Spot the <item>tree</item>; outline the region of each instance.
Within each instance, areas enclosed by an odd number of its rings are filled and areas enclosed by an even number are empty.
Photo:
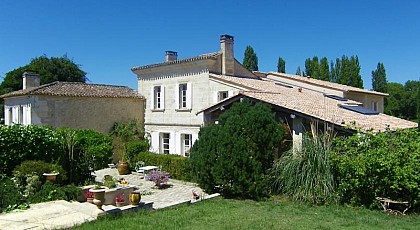
[[[391,82],[387,84],[387,92],[389,92],[389,96],[385,98],[386,102],[385,104],[384,113],[389,115],[398,117],[402,118],[403,116],[401,109],[401,102],[405,96],[405,92],[403,84]]]
[[[285,65],[285,60],[280,57],[279,57],[278,61],[277,70],[279,73],[284,73],[286,72]]]
[[[298,67],[295,74],[299,76],[302,76],[302,72],[300,66],[298,66]]]
[[[243,66],[249,70],[252,71],[258,71],[258,58],[256,54],[251,46],[247,46],[244,55]]]
[[[309,58],[305,60],[305,75],[315,79],[319,79],[320,75],[319,77],[320,69],[319,60],[317,56],[315,56],[311,59]]]
[[[86,76],[87,73],[80,69],[80,65],[75,63],[71,60],[65,55],[61,57],[54,57],[48,58],[46,55],[38,57],[32,59],[29,64],[26,65],[13,70],[7,73],[4,78],[0,85],[0,95],[3,94],[22,89],[23,85],[22,78],[23,73],[28,70],[33,71],[39,73],[40,77],[40,83],[45,84],[57,81],[82,82],[86,82],[88,80]],[[4,108],[3,107],[3,101],[0,101],[0,107]],[[0,115],[0,121],[4,115],[2,112]]]
[[[270,107],[261,103],[252,104],[248,99],[243,101],[235,103],[220,116],[219,120],[219,124],[207,126],[201,129],[199,133],[199,139],[195,143],[191,151],[190,160],[193,169],[197,176],[198,183],[207,193],[218,191],[224,196],[231,197],[252,198],[256,199],[268,195],[269,182],[268,180],[269,170],[272,166],[274,159],[274,151],[282,139],[284,134],[283,126],[276,122]],[[217,188],[222,188],[220,192]]]
[[[319,71],[319,79],[322,80],[326,81],[330,81],[330,73],[328,61],[326,57],[324,57],[320,60]]]
[[[360,74],[360,66],[359,61],[357,56],[351,56],[349,59],[347,56],[343,55],[340,61],[337,57],[335,65],[332,61],[331,66],[331,78],[333,81],[337,83],[355,87],[362,88],[363,88],[363,82],[362,78]]]
[[[385,68],[383,64],[379,62],[377,65],[377,69],[373,71],[372,72],[372,87],[374,91],[386,93],[387,91],[387,82]]]
[[[387,114],[405,119],[411,120],[415,120],[419,118],[417,111],[419,93],[418,92],[420,89],[420,81],[407,81],[404,85],[397,83],[393,83],[391,82],[387,84],[387,92],[389,92],[389,96],[386,99],[385,107],[384,112]]]

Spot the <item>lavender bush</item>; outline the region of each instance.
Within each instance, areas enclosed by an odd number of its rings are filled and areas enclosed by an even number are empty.
[[[160,187],[168,181],[170,176],[169,177],[170,173],[165,171],[158,171],[152,170],[145,176],[146,180],[153,181],[155,182],[155,186]]]

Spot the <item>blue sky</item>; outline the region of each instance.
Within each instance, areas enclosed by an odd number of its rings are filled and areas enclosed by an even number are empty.
[[[420,80],[420,2],[412,0],[404,1],[363,1],[359,0],[345,1],[314,0],[302,1],[215,1],[129,1],[67,1],[57,0],[29,1],[1,0],[0,5],[0,78],[10,71],[26,64],[33,58],[43,55],[58,57],[65,54],[79,64],[93,83],[124,85],[137,89],[136,76],[131,72],[130,67],[156,63],[164,61],[164,50],[177,51],[180,59],[220,50],[219,36],[223,34],[233,35],[235,39],[235,57],[242,63],[245,47],[250,44],[258,54],[260,71],[276,71],[278,56],[286,60],[286,72],[294,74],[299,65],[303,70],[305,58],[316,56],[321,57],[325,56],[330,60],[346,55],[358,55],[365,88],[371,89],[371,71],[375,69],[378,62],[383,62],[386,69],[388,81],[404,83],[408,80]]]

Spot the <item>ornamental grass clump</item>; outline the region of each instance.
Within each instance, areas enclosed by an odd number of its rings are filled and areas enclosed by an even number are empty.
[[[170,177],[170,173],[165,171],[158,171],[154,170],[145,175],[146,180],[154,182],[156,187],[162,187],[162,185],[167,183],[168,182]]]

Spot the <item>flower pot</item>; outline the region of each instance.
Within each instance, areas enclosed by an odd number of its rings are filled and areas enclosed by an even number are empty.
[[[60,173],[45,173],[42,175],[46,177],[46,180],[53,182],[57,180],[56,179],[59,174]]]
[[[130,173],[129,168],[128,162],[124,161],[119,161],[118,167],[118,171],[120,175],[126,175]]]
[[[129,198],[131,205],[137,206],[140,202],[141,200],[141,196],[140,192],[131,192],[129,196]]]
[[[92,203],[93,205],[93,199],[95,198],[88,198],[85,200],[89,203]]]
[[[100,209],[102,210],[102,205],[104,204],[105,200],[105,189],[103,188],[101,189],[90,189],[89,191],[93,193],[94,195],[93,203]]]
[[[117,207],[121,207],[125,205],[125,202],[115,202],[116,206]]]

